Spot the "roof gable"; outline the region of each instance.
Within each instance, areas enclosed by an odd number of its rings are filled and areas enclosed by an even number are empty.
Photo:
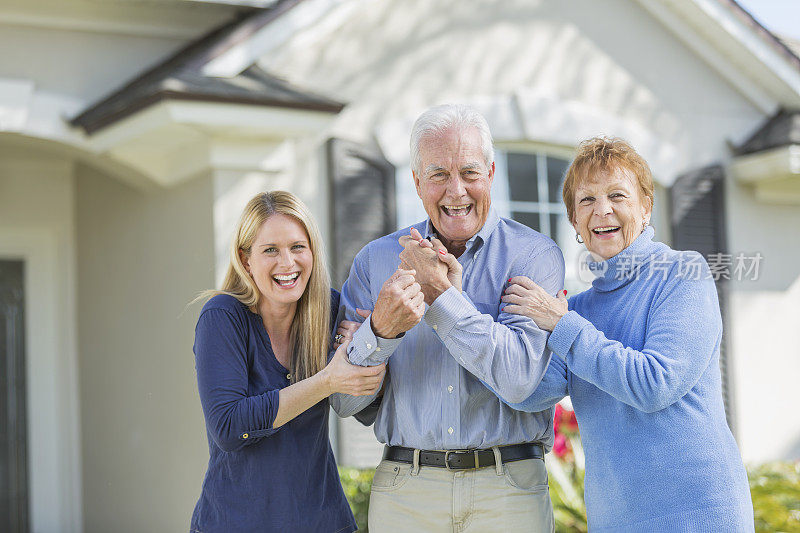
[[[264,71],[256,66],[249,66],[235,76],[222,78],[205,75],[203,69],[207,63],[236,45],[247,40],[256,31],[277,18],[301,0],[284,0],[272,8],[253,12],[232,21],[197,39],[104,98],[88,107],[69,121],[72,125],[80,127],[91,134],[155,103],[165,100],[188,100],[213,102],[247,104],[337,113],[343,108],[344,104],[293,86],[285,81]]]

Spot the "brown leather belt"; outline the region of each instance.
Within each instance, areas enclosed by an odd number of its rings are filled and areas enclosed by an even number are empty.
[[[495,455],[493,449],[458,450],[438,451],[420,450],[419,457],[419,465],[446,468],[450,470],[476,469],[495,465]],[[499,447],[500,455],[503,463],[535,458],[544,459],[544,449],[541,443],[524,443]],[[415,449],[397,446],[386,446],[383,455],[383,459],[398,462],[413,464]]]

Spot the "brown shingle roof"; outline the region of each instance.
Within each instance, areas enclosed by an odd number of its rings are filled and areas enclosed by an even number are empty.
[[[792,110],[782,109],[768,119],[744,143],[733,149],[737,155],[742,155],[760,152],[793,144],[800,144],[800,110]]]
[[[303,0],[282,0],[272,8],[252,11],[223,25],[189,44],[174,54],[84,110],[70,121],[72,125],[80,127],[90,134],[116,122],[162,100],[186,100],[245,104],[310,110],[333,113],[338,113],[344,107],[343,103],[298,88],[256,66],[252,66],[237,76],[230,78],[217,78],[204,75],[201,70],[211,60],[246,39],[265,25],[277,18]]]

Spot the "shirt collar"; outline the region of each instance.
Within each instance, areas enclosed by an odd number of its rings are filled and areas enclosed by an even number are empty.
[[[499,223],[499,216],[494,208],[495,207],[490,207],[486,221],[479,231],[469,239],[466,241],[466,249],[470,250],[477,240],[482,244],[486,242]],[[424,237],[429,240],[434,237],[438,238],[438,234],[429,217],[425,225]]]

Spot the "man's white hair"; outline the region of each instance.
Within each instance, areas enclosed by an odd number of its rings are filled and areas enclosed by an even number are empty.
[[[419,175],[421,170],[420,144],[425,137],[439,135],[451,129],[462,131],[471,127],[476,128],[480,135],[482,151],[488,168],[494,160],[494,151],[491,133],[486,119],[476,110],[470,106],[462,104],[444,104],[431,107],[421,114],[413,125],[410,141],[411,169]]]

